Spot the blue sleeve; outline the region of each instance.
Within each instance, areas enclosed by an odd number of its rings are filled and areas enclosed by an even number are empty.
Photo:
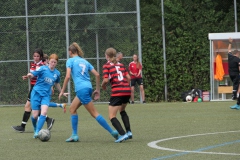
[[[88,61],[88,65],[89,71],[92,71],[94,68]]]
[[[72,68],[72,66],[71,59],[68,59],[66,63],[66,68]]]
[[[42,67],[37,68],[35,71],[31,72],[34,76],[35,77],[40,75],[42,71],[44,66],[40,66]]]

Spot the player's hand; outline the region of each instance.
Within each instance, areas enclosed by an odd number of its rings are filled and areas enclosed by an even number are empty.
[[[229,39],[230,44],[231,43],[233,42],[233,41],[231,37]]]
[[[93,93],[94,98],[93,96],[94,101],[95,100],[98,100],[100,97],[100,91],[99,90],[95,90]]]
[[[29,76],[25,75],[23,76],[22,77],[23,81],[24,80],[28,79],[28,77]]]
[[[68,97],[69,93],[60,92],[59,95],[59,100],[60,100],[62,95],[66,97]]]
[[[106,90],[106,85],[102,85],[102,89],[105,90]]]

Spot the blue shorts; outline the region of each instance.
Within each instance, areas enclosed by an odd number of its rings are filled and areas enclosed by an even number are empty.
[[[32,110],[41,110],[41,105],[45,105],[49,106],[50,100],[50,96],[40,96],[40,94],[34,90],[32,90],[31,94],[31,98],[30,103],[31,101],[31,106]]]
[[[92,88],[85,88],[83,89],[82,89],[76,92],[76,95],[80,100],[83,105],[87,104],[92,101],[92,96],[91,98],[92,94],[92,91],[93,93]]]

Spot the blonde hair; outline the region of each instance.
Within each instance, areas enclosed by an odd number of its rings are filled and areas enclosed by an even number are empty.
[[[109,57],[109,61],[115,64],[117,63],[116,56],[117,53],[115,49],[113,48],[108,48],[105,52],[105,54]]]
[[[54,53],[50,55],[49,60],[51,59],[55,59],[57,62],[59,59],[56,53]]]
[[[84,55],[84,53],[79,45],[75,42],[73,42],[69,47],[69,51],[70,51],[74,54],[76,54],[81,57],[85,56]]]

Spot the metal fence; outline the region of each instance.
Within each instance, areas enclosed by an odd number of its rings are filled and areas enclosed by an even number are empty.
[[[65,75],[65,63],[68,58],[68,46],[73,42],[77,42],[82,48],[85,54],[84,56],[95,68],[102,75],[102,65],[106,62],[104,52],[108,47],[113,47],[124,54],[124,58],[123,63],[127,66],[132,60],[132,54],[138,53],[141,61],[141,44],[139,0],[134,1],[122,0],[121,1],[115,0],[108,1],[100,0],[40,0],[30,1],[26,0],[24,1],[11,1],[1,2],[0,11],[0,69],[0,105],[16,105],[25,104],[29,88],[29,83],[22,80],[22,75],[28,73],[34,49],[37,48],[42,48],[45,54],[57,53],[61,57],[57,67],[61,74],[61,83]],[[72,98],[75,96],[72,81],[67,88],[71,95],[68,99],[63,99],[62,101],[70,103]],[[110,86],[106,92],[101,91],[101,99],[97,102],[107,102],[110,95]],[[56,93],[51,100],[58,101]],[[139,100],[139,94],[136,94],[135,100]],[[94,86],[94,76],[92,80]],[[138,89],[134,92],[139,92]]]

